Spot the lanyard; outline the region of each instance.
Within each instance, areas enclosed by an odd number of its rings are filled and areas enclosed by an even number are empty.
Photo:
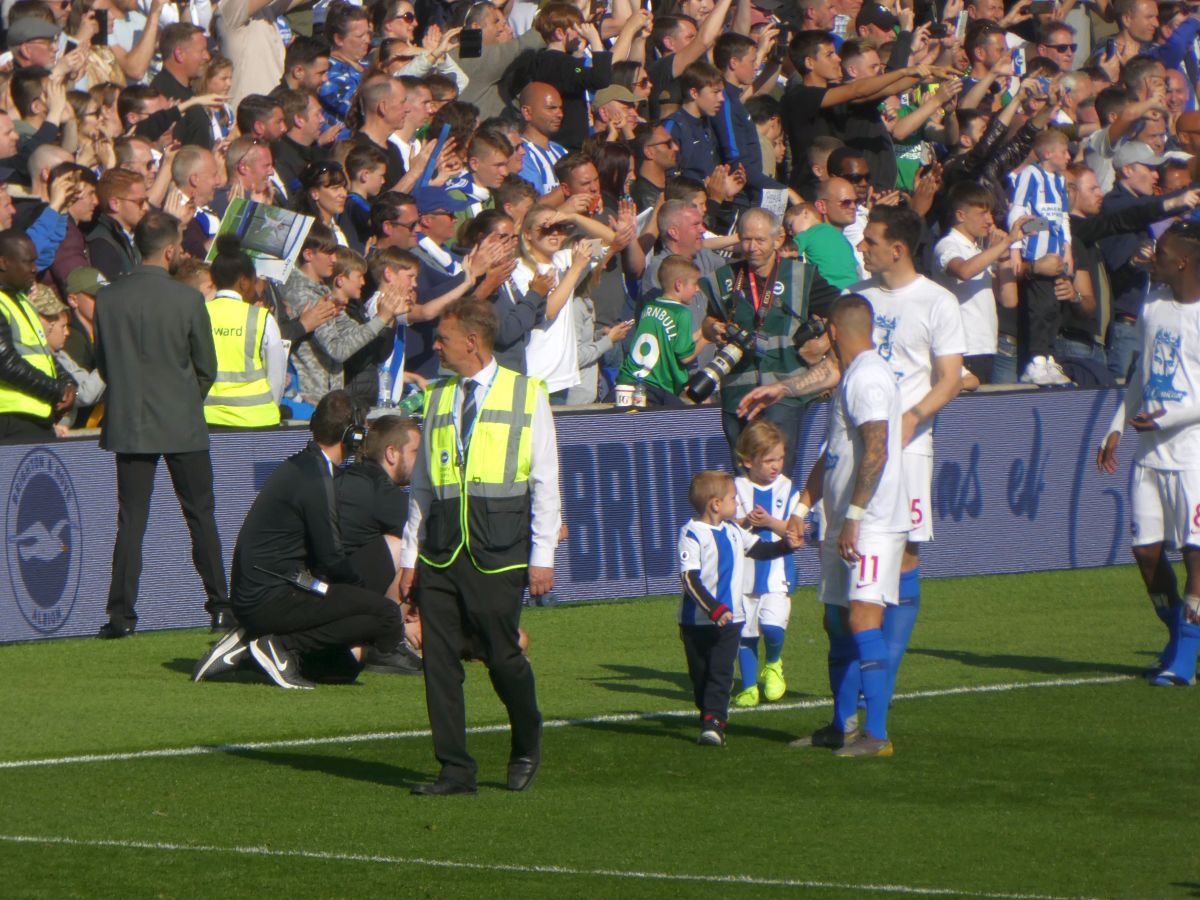
[[[773,302],[775,295],[774,289],[776,284],[779,262],[778,257],[775,262],[770,275],[765,283],[765,297],[760,299],[757,283],[748,261],[738,280],[744,279],[749,282],[751,297],[755,313],[755,323],[758,328]]]
[[[465,470],[466,462],[465,448],[469,446],[470,439],[482,413],[482,408],[498,374],[498,365],[491,378],[484,389],[482,401],[478,404],[475,418],[471,424],[470,430],[465,437],[461,434],[460,419],[462,402],[452,403],[452,418],[460,468]],[[458,385],[459,389],[458,393],[463,394],[461,401],[465,401],[465,394],[461,389],[463,379],[460,378]]]

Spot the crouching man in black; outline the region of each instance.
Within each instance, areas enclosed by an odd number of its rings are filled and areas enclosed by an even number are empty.
[[[408,517],[409,496],[407,490],[420,446],[421,434],[416,421],[399,415],[383,415],[371,421],[364,446],[355,463],[342,471],[335,482],[340,530],[345,551],[369,590],[382,593],[400,605],[404,617],[406,640],[399,653],[383,658],[379,649],[369,648],[364,661],[367,670],[417,675],[421,670],[419,617],[409,604],[400,602],[398,587],[399,564],[403,530]]]
[[[340,390],[331,392],[320,401],[309,425],[313,438],[305,449],[282,462],[264,484],[241,528],[234,553],[230,586],[231,605],[242,627],[226,634],[197,665],[192,677],[196,682],[237,667],[247,653],[277,686],[292,689],[312,689],[314,677],[345,681],[358,675],[367,647],[379,650],[378,664],[399,653],[405,634],[400,607],[378,590],[372,591],[345,552],[338,525],[334,478],[350,444],[362,438],[362,430],[350,394]]]

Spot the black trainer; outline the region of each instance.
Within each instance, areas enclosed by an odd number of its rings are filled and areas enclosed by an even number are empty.
[[[302,677],[300,673],[298,659],[281,645],[277,637],[266,635],[251,641],[248,646],[251,655],[266,675],[279,686],[286,689],[303,689],[310,690],[315,687],[314,683]]]
[[[390,674],[413,675],[420,675],[423,671],[423,662],[421,657],[405,643],[401,643],[396,649],[389,652],[384,652],[374,647],[370,647],[367,651],[364,663],[365,670],[369,672]]]
[[[229,632],[213,644],[209,652],[199,660],[192,674],[192,682],[199,682],[207,678],[236,670],[241,661],[246,658],[248,648],[244,641],[244,629],[236,629]]]

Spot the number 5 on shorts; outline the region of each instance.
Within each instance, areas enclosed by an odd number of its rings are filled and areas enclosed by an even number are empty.
[[[911,502],[911,520],[913,527],[919,527],[923,522],[924,515],[921,507],[919,498],[914,498]],[[1200,506],[1198,506],[1198,511],[1197,515],[1200,516]]]

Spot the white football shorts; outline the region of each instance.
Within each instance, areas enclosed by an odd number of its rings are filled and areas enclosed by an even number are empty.
[[[838,553],[836,537],[822,542],[819,599],[823,604],[847,607],[851,601],[867,602],[885,606],[896,605],[899,599],[899,582],[904,549],[909,537],[908,532],[875,533],[865,532],[860,534],[858,542],[859,560],[854,563],[845,562]]]

